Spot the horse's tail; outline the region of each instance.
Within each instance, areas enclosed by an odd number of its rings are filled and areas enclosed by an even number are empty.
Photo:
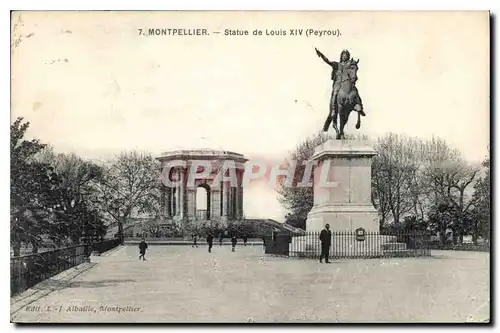
[[[329,114],[325,121],[323,128],[323,131],[326,132],[327,132],[331,122],[332,122],[332,118],[330,114]]]

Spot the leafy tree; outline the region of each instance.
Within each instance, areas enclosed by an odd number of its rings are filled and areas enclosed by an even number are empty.
[[[431,229],[439,234],[441,245],[446,245],[448,242],[449,231],[452,226],[454,221],[453,216],[453,207],[445,203],[439,203],[431,207],[429,218],[429,222]]]
[[[35,252],[41,244],[43,235],[49,231],[51,212],[51,199],[49,195],[58,185],[59,179],[50,165],[38,162],[35,158],[36,154],[43,150],[46,146],[36,139],[30,140],[23,139],[30,124],[20,117],[11,126],[10,130],[11,168],[10,172],[11,190],[10,202],[11,228],[11,244],[14,250],[14,255],[20,255],[21,244],[31,244]]]
[[[51,165],[56,172],[59,180],[58,185],[50,194],[53,205],[54,222],[51,227],[51,233],[50,238],[59,244],[63,238],[68,238],[74,243],[78,243],[85,227],[85,233],[93,233],[98,230],[101,234],[104,227],[101,215],[96,204],[93,202],[96,198],[93,189],[93,185],[101,175],[102,171],[101,167],[91,162],[85,161],[74,154],[55,154],[52,149],[45,149],[37,159]]]
[[[160,236],[161,228],[159,221],[156,219],[149,219],[148,221],[144,223],[143,227],[143,231],[147,233],[149,235],[154,237],[158,237]]]

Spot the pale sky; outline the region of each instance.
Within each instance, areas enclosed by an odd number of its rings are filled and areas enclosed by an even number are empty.
[[[347,132],[366,134],[372,137],[395,132],[426,138],[436,134],[461,150],[467,159],[476,162],[485,158],[489,141],[489,18],[487,12],[225,12],[218,13],[184,12],[94,12],[80,13],[58,12],[26,12],[21,14],[22,24],[13,36],[21,36],[21,42],[12,52],[12,118],[23,116],[32,123],[29,134],[51,144],[60,152],[74,152],[85,158],[104,158],[123,150],[147,150],[154,154],[175,149],[206,148],[223,149],[243,153],[248,159],[256,156],[277,160],[284,158],[302,140],[320,130],[326,117],[331,89],[330,68],[315,55],[314,46],[332,60],[338,60],[341,50],[348,49],[354,58],[360,59],[357,85],[367,114],[359,131],[354,129],[355,115],[351,116]],[[263,185],[245,190],[244,207],[247,217],[268,217],[283,220],[284,211],[277,201],[274,190]],[[207,36],[138,36],[138,28],[203,28],[223,33]],[[340,30],[342,36],[289,36],[290,28]],[[252,36],[253,29],[286,29],[287,36]],[[223,36],[224,29],[249,29],[250,36]],[[14,14],[12,23],[18,22],[19,16]]]

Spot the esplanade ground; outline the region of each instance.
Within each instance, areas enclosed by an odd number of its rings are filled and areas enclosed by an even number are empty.
[[[488,321],[490,316],[489,283],[489,252],[433,251],[433,258],[418,258],[339,260],[329,265],[319,265],[313,260],[291,260],[264,256],[261,246],[238,247],[234,253],[226,246],[215,246],[210,254],[204,247],[194,248],[183,246],[151,246],[146,262],[137,262],[137,247],[126,245],[100,257],[93,257],[91,266],[69,274],[56,276],[11,299],[11,322],[56,322],[60,323],[107,322],[258,322],[327,322],[331,323],[368,322],[410,322],[414,323]],[[99,311],[100,307],[139,309],[139,311]],[[65,311],[72,306],[92,308],[97,311]],[[40,311],[27,311],[27,306],[38,306]],[[58,311],[46,311],[47,305]]]

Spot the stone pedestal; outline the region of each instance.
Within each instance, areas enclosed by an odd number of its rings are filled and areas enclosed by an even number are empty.
[[[313,174],[314,190],[314,203],[306,221],[306,232],[313,232],[305,236],[293,237],[290,249],[290,255],[313,254],[320,255],[319,233],[328,223],[333,234],[332,244],[329,255],[343,257],[355,253],[360,255],[364,252],[376,255],[380,254],[380,238],[375,235],[364,241],[356,241],[355,230],[362,227],[368,233],[379,233],[378,211],[373,207],[371,200],[371,158],[377,154],[368,141],[354,140],[330,140],[316,148],[312,160],[317,161]]]
[[[316,148],[312,159],[318,162],[314,170],[314,203],[306,222],[306,231],[321,231],[328,222],[332,231],[353,231],[362,226],[366,231],[379,232],[378,213],[371,201],[371,160],[377,153],[368,141],[354,140],[330,140]]]

